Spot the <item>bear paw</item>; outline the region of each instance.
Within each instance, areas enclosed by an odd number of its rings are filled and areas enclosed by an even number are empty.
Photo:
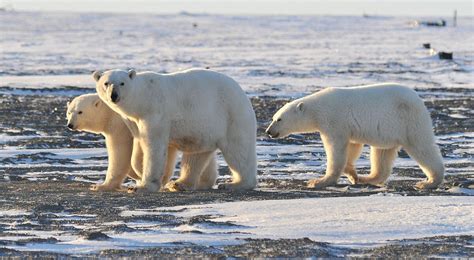
[[[125,191],[125,189],[119,186],[119,187],[109,185],[105,184],[92,184],[89,189],[92,191]]]
[[[136,187],[130,187],[127,189],[127,193],[134,193],[138,194],[143,193],[147,193],[149,192],[146,188],[142,187],[134,186]]]
[[[349,165],[345,168],[344,172],[350,183],[353,185],[357,184],[359,181],[357,173],[353,165]]]
[[[421,190],[430,189],[434,189],[438,187],[438,184],[434,182],[428,181],[421,181],[416,183],[415,188]]]
[[[346,176],[351,184],[354,185],[358,183],[358,176],[356,175],[346,175]]]
[[[134,187],[129,187],[127,192],[130,193],[148,193],[155,192],[159,190],[159,187],[155,185],[137,185]]]
[[[317,189],[322,189],[330,185],[332,183],[327,182],[324,178],[319,178],[321,179],[317,179],[309,180],[307,186],[308,188]]]
[[[234,185],[231,183],[220,183],[222,184],[218,184],[217,189],[220,190],[235,190],[235,183]]]
[[[162,188],[163,191],[174,192],[178,192],[187,191],[194,190],[185,184],[181,182],[177,181],[170,181]]]

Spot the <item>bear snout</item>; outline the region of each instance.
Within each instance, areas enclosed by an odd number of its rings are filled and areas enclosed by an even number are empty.
[[[274,133],[271,128],[271,126],[270,126],[266,129],[265,133],[271,137],[272,138],[277,138],[279,135],[279,133]]]
[[[269,136],[272,138],[278,138],[280,134],[278,133],[269,133]]]
[[[114,90],[112,90],[111,97],[110,95],[111,100],[113,103],[117,103],[119,101],[119,97],[117,92],[114,88]]]
[[[66,126],[70,129],[74,129],[74,125],[71,123],[70,123]]]

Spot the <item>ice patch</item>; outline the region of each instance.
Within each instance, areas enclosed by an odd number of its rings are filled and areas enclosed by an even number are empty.
[[[0,217],[9,217],[20,216],[24,216],[29,215],[29,213],[23,210],[13,209],[9,210],[6,210],[0,211]]]
[[[150,247],[177,245],[181,242],[212,246],[232,245],[241,243],[243,238],[293,239],[306,237],[314,241],[323,241],[342,246],[356,247],[387,243],[388,241],[400,239],[413,239],[436,236],[467,235],[474,235],[474,196],[420,196],[412,197],[387,195],[382,192],[373,196],[359,197],[319,198],[284,200],[245,201],[171,207],[161,207],[150,210],[123,210],[119,217],[127,219],[135,216],[148,216],[171,215],[183,220],[175,225],[161,225],[156,221],[132,222],[115,221],[104,225],[129,224],[131,228],[139,228],[134,232],[105,232],[110,239],[99,241],[92,241],[62,232],[46,231],[17,231],[23,234],[38,237],[53,237],[61,241],[55,244],[45,243],[31,243],[26,246],[5,246],[17,250],[64,252],[83,254],[108,249],[124,249],[129,250]],[[58,219],[93,220],[94,215],[76,215],[65,213],[55,215]],[[4,215],[18,216],[26,213],[22,211],[4,211]],[[81,228],[92,228],[93,223],[84,223]],[[191,221],[197,217],[199,221]]]
[[[229,221],[245,227],[244,231],[250,233],[252,238],[298,238],[307,237],[316,241],[324,241],[340,244],[382,243],[390,240],[416,238],[444,235],[474,235],[474,197],[435,197],[372,196],[368,197],[333,198],[262,201],[224,203],[193,206],[186,206],[187,210],[172,214],[182,217],[190,217],[196,215],[215,215],[214,221]],[[159,208],[156,210],[179,210],[184,207],[173,207],[171,208]],[[233,231],[243,231],[238,227],[229,227]]]
[[[474,196],[474,189],[472,188],[453,187],[447,191],[456,194],[461,194],[465,195]]]

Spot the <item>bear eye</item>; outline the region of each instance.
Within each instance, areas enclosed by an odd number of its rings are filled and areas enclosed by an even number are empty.
[[[120,86],[124,86],[124,82],[122,82],[121,81]]]
[[[276,122],[279,122],[283,119],[280,118],[276,120],[278,121]]]
[[[105,82],[104,85],[105,86],[107,87],[109,84],[109,82]]]
[[[79,110],[78,114],[82,114],[84,112],[80,111]]]

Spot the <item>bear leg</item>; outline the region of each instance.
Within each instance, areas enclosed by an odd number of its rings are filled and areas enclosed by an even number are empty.
[[[327,159],[327,167],[325,176],[321,178],[308,181],[308,188],[321,189],[327,186],[334,185],[336,184],[338,179],[342,173],[345,168],[347,160],[347,153],[349,142],[347,138],[341,137],[333,137],[321,134],[321,136],[326,153]]]
[[[181,165],[180,177],[175,181],[170,181],[164,186],[164,190],[175,192],[191,190],[195,190],[201,174],[211,159],[214,155],[214,151],[210,152],[207,152],[195,154],[183,154]]]
[[[361,151],[362,153],[363,144],[359,143],[350,143],[348,147],[347,156],[347,162],[345,167],[344,172],[349,180],[352,184],[357,184],[358,180],[357,172],[355,168],[355,164],[356,160],[360,157]]]
[[[208,164],[202,172],[199,179],[197,186],[196,185],[196,190],[207,190],[212,189],[216,182],[218,175],[216,156],[215,153],[214,153],[211,159]]]
[[[130,178],[136,181],[141,179],[141,177],[132,169],[130,169],[129,173],[126,175]]]
[[[108,135],[106,138],[106,144],[108,155],[108,166],[104,183],[97,185],[91,186],[90,190],[97,191],[121,191],[123,190],[121,186],[127,175],[131,175],[133,172],[130,161],[132,152],[132,139],[130,135],[128,138],[120,138],[116,136],[112,136]]]
[[[169,137],[169,129],[152,125],[148,125],[144,124],[142,127],[143,129],[139,140],[141,149],[143,153],[143,169],[141,182],[137,184],[134,188],[129,188],[129,193],[138,192],[156,192],[161,188],[162,182],[161,183],[163,177],[167,160]]]
[[[255,188],[257,184],[257,176],[256,153],[255,141],[249,140],[249,136],[245,139],[242,138],[234,143],[228,143],[220,148],[225,159],[232,173],[232,182],[220,184],[217,189],[226,190],[249,190]]]
[[[178,151],[176,148],[169,146],[171,147],[168,147],[167,159],[164,173],[162,177],[162,185],[163,185],[167,184],[172,176],[173,176],[175,167],[176,165],[176,159]]]
[[[428,147],[404,147],[405,151],[417,162],[422,170],[428,178],[426,181],[418,182],[415,186],[415,188],[420,189],[432,189],[436,188],[443,182],[444,178],[444,166],[442,161],[442,157],[436,144],[433,144]]]
[[[141,147],[140,143],[138,139],[134,138],[133,141],[133,149],[131,159],[131,164],[134,171],[139,178],[140,179],[142,178],[143,168],[143,151]]]
[[[399,147],[392,148],[388,149],[377,148],[372,146],[371,149],[371,173],[367,176],[359,176],[359,183],[363,184],[380,185],[384,183],[388,178],[392,171],[393,163],[396,158],[398,154]]]

